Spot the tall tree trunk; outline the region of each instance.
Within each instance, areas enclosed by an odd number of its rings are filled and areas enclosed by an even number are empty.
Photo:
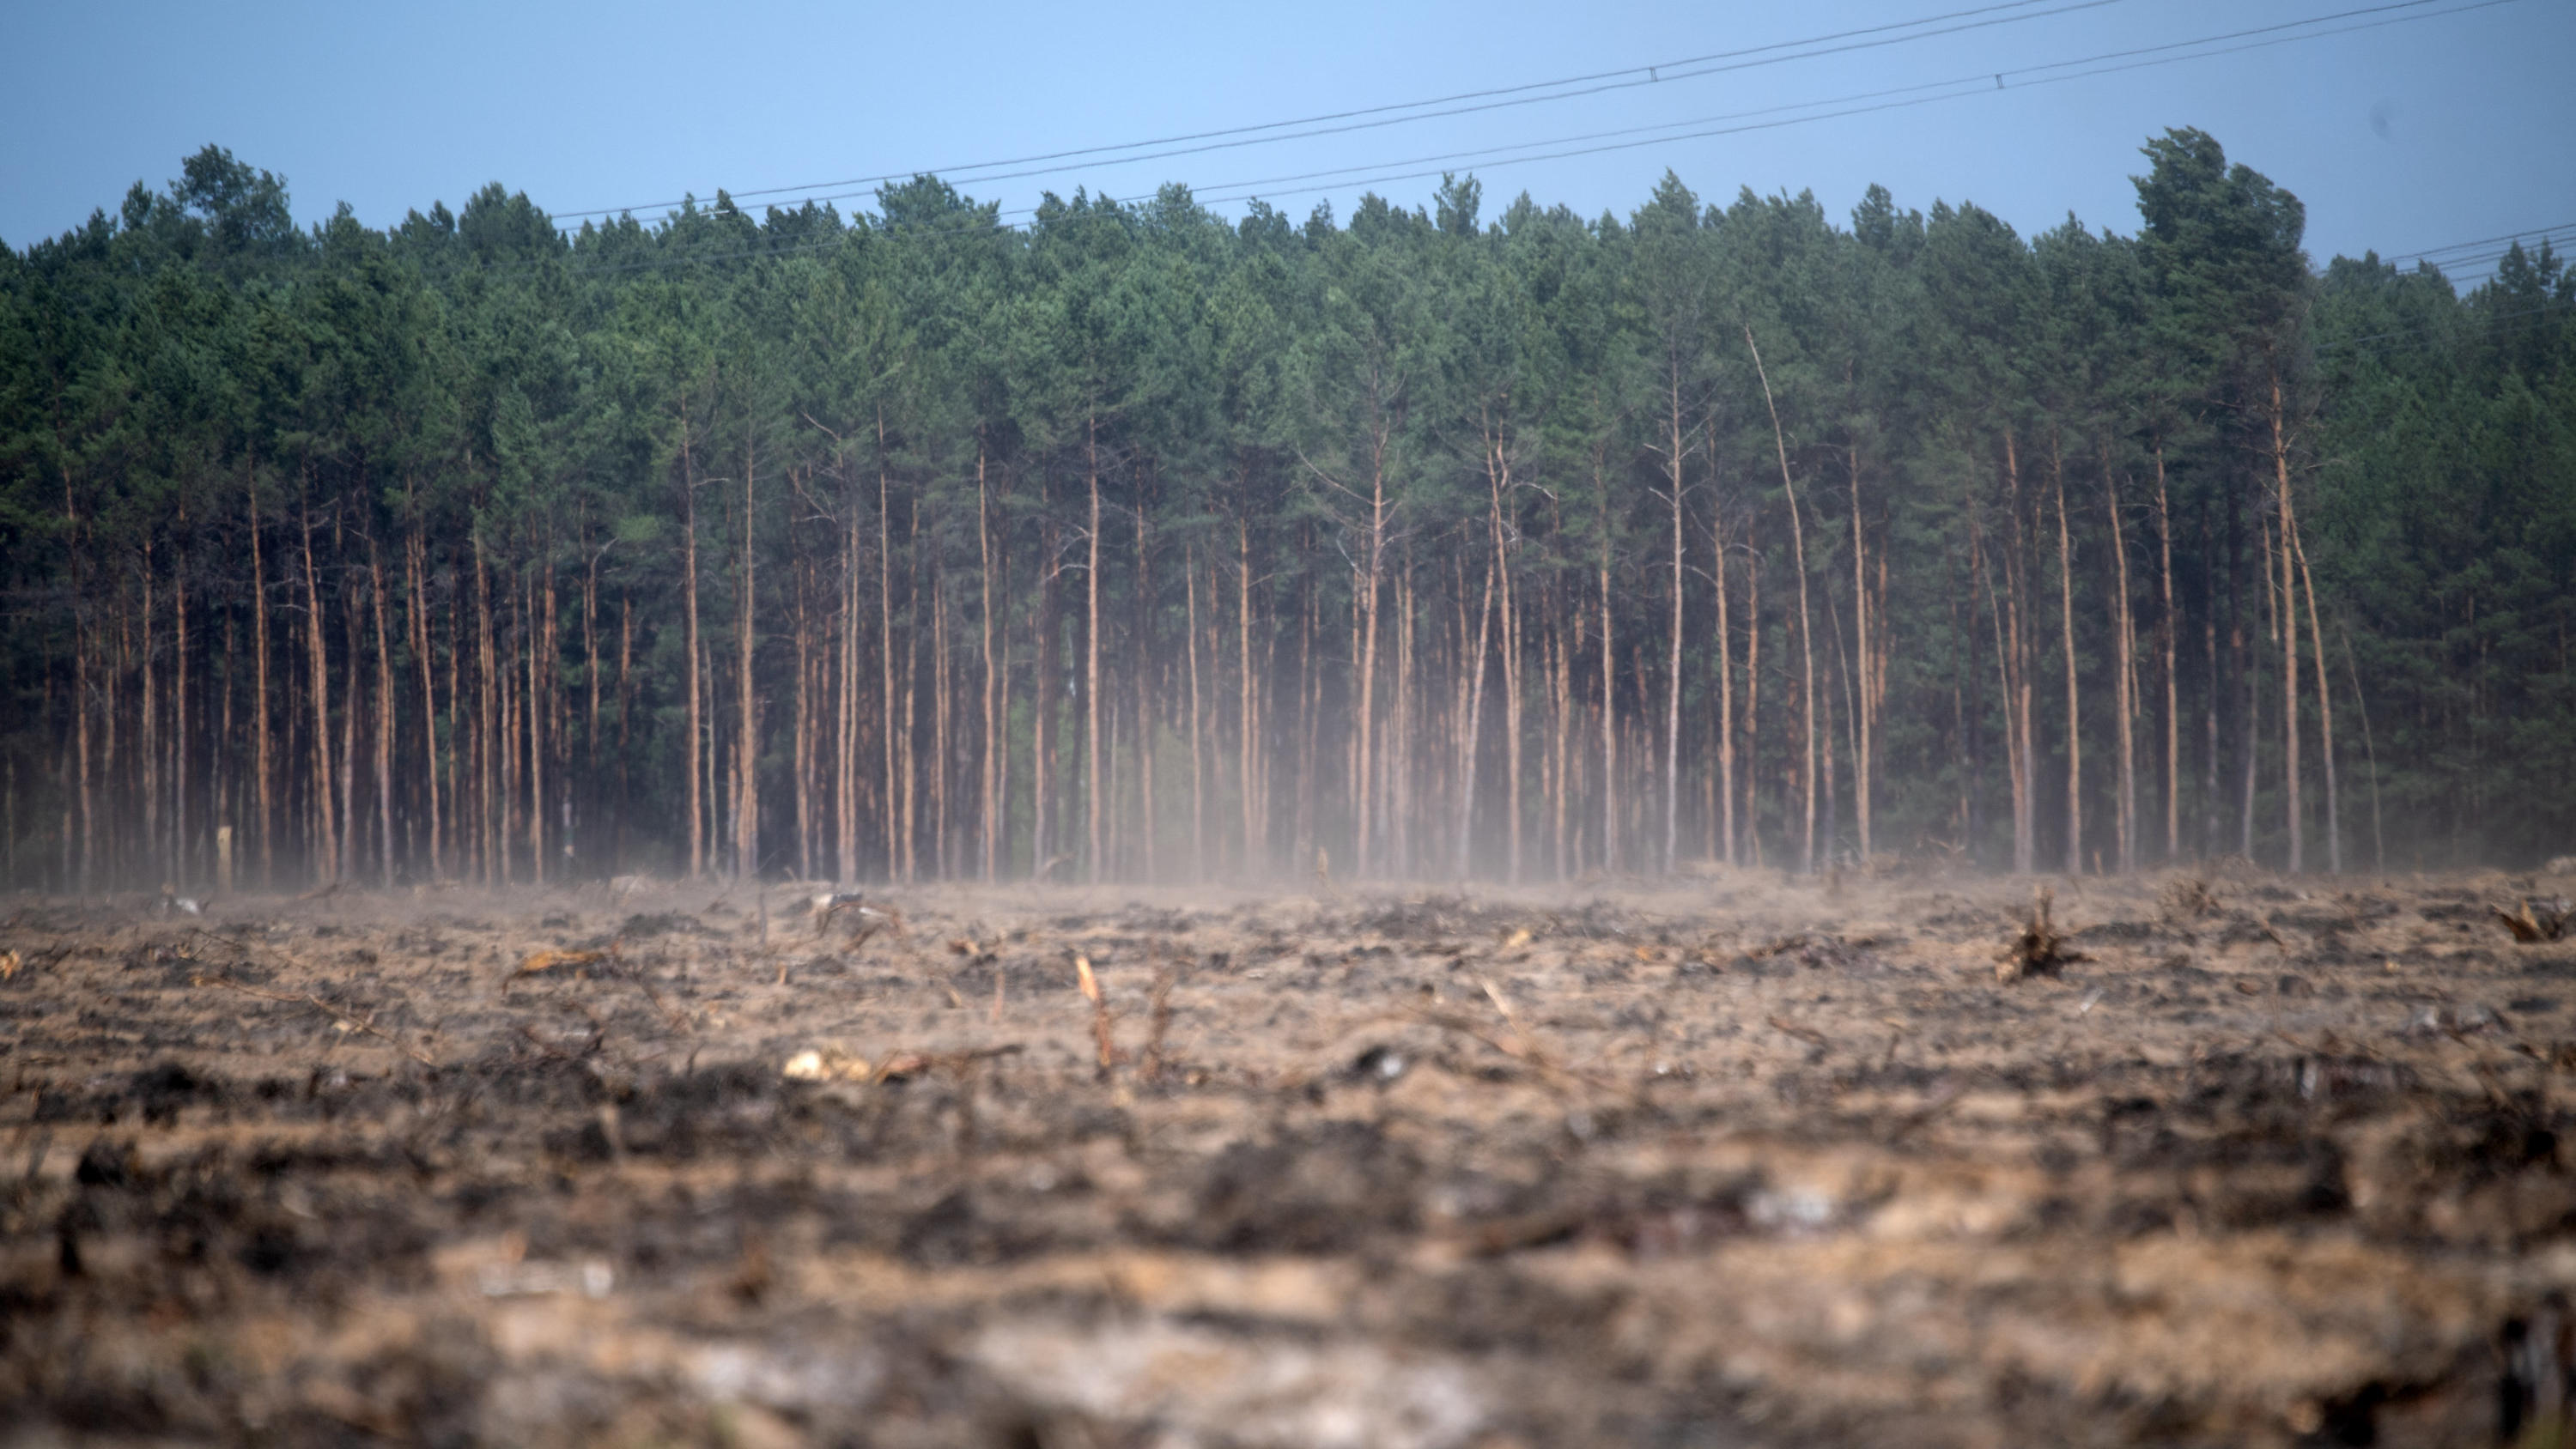
[[[1805,758],[1802,779],[1804,788],[1803,869],[1812,875],[1817,865],[1817,776],[1816,699],[1807,567],[1804,553],[1802,511],[1798,501],[1785,450],[1785,437],[1749,323],[1745,328],[1748,347],[1754,357],[1775,434],[1775,445],[1792,523],[1793,560],[1798,581]]]
[[[597,616],[597,586],[600,551],[593,548],[590,553],[583,584],[583,632],[586,663],[585,678],[587,697],[583,735],[584,755],[583,769],[584,791],[579,824],[582,834],[581,850],[587,855],[596,851],[592,839],[601,810],[603,793],[599,777],[599,749],[602,669]],[[585,514],[584,543],[588,543],[587,518]]]
[[[1854,752],[1855,820],[1859,858],[1866,865],[1873,854],[1873,788],[1874,728],[1877,704],[1871,641],[1871,617],[1861,490],[1861,451],[1855,442],[1846,454],[1851,490],[1855,610],[1854,631],[1859,663],[1859,692],[1852,710],[1857,736]]]
[[[2301,802],[2300,733],[2298,718],[2298,637],[2295,594],[2291,593],[2290,561],[2296,534],[2286,450],[2283,384],[2276,364],[2270,375],[2269,399],[2270,451],[2274,469],[2281,559],[2280,584],[2284,606],[2279,613],[2283,663],[2285,816],[2288,835],[2287,860],[2289,873],[2298,874],[2304,870],[2304,820]]]
[[[1354,621],[1361,635],[1356,660],[1355,756],[1352,783],[1355,847],[1353,873],[1364,878],[1370,873],[1373,861],[1372,796],[1375,745],[1374,686],[1376,681],[1381,587],[1388,512],[1385,481],[1390,439],[1387,427],[1381,425],[1372,433],[1370,514],[1364,564],[1358,571]]]
[[[1601,860],[1605,874],[1620,870],[1619,839],[1616,811],[1619,794],[1616,766],[1617,731],[1614,690],[1615,651],[1614,647],[1609,559],[1610,533],[1607,479],[1596,458],[1595,480],[1597,496],[1601,499],[1601,546],[1596,562],[1599,612],[1601,667],[1600,671],[1602,827]]]
[[[1101,755],[1099,565],[1102,520],[1096,416],[1086,416],[1085,465],[1089,507],[1086,568],[1085,749],[1085,791],[1088,847],[1087,878],[1096,885],[1103,879],[1105,849]]]
[[[1490,646],[1490,629],[1496,588],[1497,570],[1493,564],[1487,564],[1472,655],[1466,671],[1466,719],[1463,744],[1457,762],[1457,811],[1456,874],[1462,881],[1471,875],[1476,771],[1480,741],[1485,665]]]
[[[2159,542],[2159,567],[2162,613],[2161,625],[2164,679],[2166,860],[2180,859],[2180,771],[2178,685],[2178,617],[2173,581],[2172,556],[2172,528],[2162,438],[2155,439],[2153,450]]]
[[[165,891],[174,889],[160,839],[161,771],[155,652],[153,634],[156,592],[151,541],[147,538],[141,549],[141,646],[138,652],[140,679],[138,738],[142,779],[141,798],[143,821],[140,865],[160,881]]]
[[[899,817],[898,742],[894,664],[892,646],[890,484],[883,410],[877,409],[878,537],[880,587],[879,640],[881,686],[881,731],[884,755],[884,793],[882,803],[888,877],[910,879],[900,871],[904,848]]]
[[[841,531],[840,586],[838,591],[839,657],[835,744],[835,806],[837,881],[854,885],[860,877],[860,783],[861,767],[860,636],[862,604],[860,571],[862,512],[858,491],[851,486],[846,465],[836,448],[836,473],[842,486],[843,523]]]
[[[1140,815],[1138,861],[1145,882],[1158,881],[1157,818],[1154,751],[1156,730],[1153,706],[1152,605],[1151,569],[1147,543],[1144,477],[1140,477],[1133,502],[1136,572],[1134,591],[1136,633],[1130,648],[1135,683],[1137,756],[1140,797]]]
[[[1678,390],[1678,368],[1668,370],[1668,471],[1671,545],[1669,630],[1666,687],[1667,700],[1664,772],[1664,839],[1661,867],[1666,876],[1676,871],[1678,851],[1679,757],[1685,593],[1685,523],[1683,501],[1684,459],[1683,433]]]
[[[312,748],[316,838],[314,852],[317,877],[325,883],[337,881],[339,857],[329,752],[329,678],[321,607],[312,545],[313,521],[308,504],[302,522],[302,556],[307,628],[306,632],[313,728]]]
[[[526,722],[529,819],[527,840],[531,855],[531,882],[542,887],[546,881],[544,837],[545,795],[545,737],[548,724],[545,697],[548,683],[544,663],[551,640],[551,583],[542,590],[532,574],[523,588],[523,610],[526,620]],[[551,571],[543,542],[532,536],[529,543],[540,571]]]
[[[1743,827],[1745,835],[1745,859],[1758,868],[1763,862],[1759,793],[1759,707],[1761,676],[1759,662],[1761,641],[1760,618],[1760,554],[1755,546],[1754,523],[1749,516],[1746,522],[1747,543],[1748,645],[1744,715],[1744,751],[1741,771],[1744,783]]]
[[[2321,750],[2327,806],[2326,829],[2330,873],[2340,875],[2343,870],[2340,839],[2338,787],[2333,737],[2333,718],[2326,659],[2311,572],[2305,556],[2303,542],[2295,532],[2290,535],[2292,550],[2296,557],[2308,611],[2316,694],[2321,722]]]
[[[2061,441],[2058,434],[2052,430],[2050,456],[2060,558],[2062,643],[2066,697],[2067,821],[2066,872],[2070,877],[2083,875],[2080,700],[2072,605],[2071,542],[2065,495]]]
[[[2135,669],[2134,664],[2134,630],[2125,539],[2118,488],[2110,467],[2108,439],[2101,441],[2103,481],[2115,567],[2115,701],[2117,712],[2118,785],[2116,850],[2119,873],[2128,874],[2136,869]]]
[[[2036,870],[2036,756],[2032,709],[2036,625],[2035,608],[2024,610],[2028,550],[2018,480],[2017,442],[2013,428],[2006,426],[2004,437],[2011,529],[2001,570],[2005,584],[2005,636],[1999,639],[1999,664],[2004,672],[2008,726],[2007,742],[2013,785],[2015,873],[2028,874]],[[2031,617],[2031,628],[2024,630],[2024,617]]]
[[[245,485],[248,498],[252,571],[251,603],[254,640],[255,793],[262,887],[274,886],[274,757],[270,716],[269,655],[266,588],[254,455],[245,454]],[[86,708],[81,709],[78,748],[81,761],[81,810],[85,848],[88,828]],[[85,657],[75,625],[76,689],[78,662]],[[75,554],[74,577],[76,595],[78,587],[77,558]]]
[[[1517,620],[1505,504],[1511,481],[1511,465],[1502,434],[1488,412],[1484,432],[1484,454],[1489,483],[1489,520],[1494,551],[1502,648],[1502,678],[1506,756],[1504,781],[1507,822],[1507,880],[1517,885],[1523,878],[1522,744],[1524,735]]]
[[[981,595],[980,646],[982,669],[982,751],[979,778],[979,877],[988,884],[996,879],[1003,814],[1000,772],[1005,751],[994,628],[994,572],[986,450],[979,427],[976,468],[978,495],[978,533]]]
[[[171,586],[174,636],[172,687],[174,724],[171,757],[173,782],[172,797],[171,854],[176,888],[184,890],[191,886],[190,813],[190,782],[189,673],[191,654],[187,600],[188,555],[184,546],[174,548]],[[188,526],[184,495],[178,521],[184,538]]]
[[[745,439],[742,506],[742,557],[737,634],[738,649],[737,800],[735,806],[735,872],[738,879],[756,880],[759,874],[758,725],[754,673],[756,642],[756,497],[755,492],[756,460],[751,441]]]
[[[687,827],[689,836],[688,873],[691,880],[701,879],[705,872],[705,809],[700,760],[705,724],[705,704],[700,663],[702,656],[694,499],[696,485],[692,450],[684,416],[680,450],[683,473],[683,554],[686,667],[687,671],[686,712]]]
[[[1741,861],[1737,803],[1737,724],[1734,706],[1734,677],[1732,665],[1731,593],[1728,575],[1728,548],[1722,497],[1713,501],[1711,530],[1715,565],[1716,626],[1718,679],[1717,748],[1720,849],[1720,858],[1731,868]]]
[[[945,610],[946,586],[935,559],[929,565],[932,608],[933,742],[930,788],[932,803],[935,875],[944,880],[955,876],[949,826],[950,724],[951,706],[950,651]]]
[[[375,768],[382,886],[390,890],[394,883],[393,751],[395,732],[393,674],[386,619],[387,593],[377,542],[371,533],[368,540],[368,557],[371,582],[376,663]]]
[[[1252,599],[1248,541],[1248,518],[1238,513],[1238,761],[1242,831],[1242,867],[1247,877],[1256,879],[1268,873],[1266,828],[1261,807],[1264,762],[1261,758],[1257,698],[1252,651]]]
[[[1204,882],[1207,872],[1205,828],[1205,790],[1202,730],[1203,724],[1199,663],[1199,646],[1195,551],[1193,545],[1184,547],[1186,623],[1187,668],[1190,708],[1191,806],[1191,879]]]
[[[425,557],[426,547],[415,503],[411,528],[406,543],[407,600],[412,644],[420,670],[424,800],[428,826],[427,844],[429,876],[434,881],[444,881],[443,826],[439,780],[439,749],[433,651],[429,629]]]

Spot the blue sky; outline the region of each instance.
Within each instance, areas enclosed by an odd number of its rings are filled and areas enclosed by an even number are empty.
[[[1017,209],[1049,190],[1135,195],[1176,179],[1213,198],[1258,189],[1295,218],[1327,199],[1345,216],[1364,179],[1439,168],[1436,158],[1508,148],[1576,149],[1566,138],[1673,123],[1694,132],[1813,114],[1834,99],[1920,86],[1943,100],[1719,135],[1646,135],[1647,144],[1551,160],[1475,164],[1491,212],[1519,190],[1590,213],[1632,210],[1668,166],[1705,197],[1810,189],[1838,216],[1875,180],[1908,206],[1971,199],[2031,234],[2065,218],[2131,231],[2139,145],[2168,126],[2196,125],[2307,202],[2311,254],[2401,254],[2508,233],[2576,232],[2576,5],[2563,0],[2438,0],[2390,8],[2390,0],[1833,0],[1815,4],[1523,3],[1201,5],[455,4],[439,8],[287,3],[34,5],[14,0],[8,86],[0,89],[0,239],[19,247],[115,205],[132,181],[166,184],[184,155],[211,141],[288,178],[299,218],[317,220],[342,201],[379,226],[497,179],[557,215],[754,189],[808,185],[1253,124],[1651,65],[1951,13],[1921,39],[1903,30],[1833,42],[1856,49],[1621,86],[1596,94],[1188,155],[960,184]],[[2341,15],[2275,36],[2359,30],[2046,84],[2038,66]],[[1373,188],[1409,206],[1428,200],[1437,176],[1382,180]]]

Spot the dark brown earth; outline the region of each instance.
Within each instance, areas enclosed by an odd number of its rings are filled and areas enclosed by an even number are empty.
[[[2213,876],[2058,883],[2053,922],[2073,958],[2000,981],[1997,959],[2029,922],[2032,884],[1923,876],[1807,882],[1742,872],[1659,886],[1284,895],[1007,889],[890,891],[900,925],[841,910],[819,928],[790,888],[239,897],[186,917],[138,901],[1,908],[0,1443],[1386,1446],[2563,1443],[2576,1272],[2576,942],[2518,944],[2489,911],[2571,891],[2545,876],[2289,882],[2242,869]],[[1107,1037],[1079,987],[1078,954],[1105,991]]]

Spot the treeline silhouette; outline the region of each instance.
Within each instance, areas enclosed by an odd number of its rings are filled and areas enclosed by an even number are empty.
[[[2296,871],[2519,859],[2574,848],[2576,548],[2576,278],[2517,244],[2465,299],[2436,270],[2345,259],[2311,270],[2298,200],[2191,130],[2148,142],[2134,236],[2066,224],[2028,241],[1973,204],[1907,211],[1875,187],[1842,225],[1804,194],[1705,204],[1670,175],[1632,215],[1589,219],[1521,199],[1487,220],[1475,179],[1452,178],[1425,212],[1366,197],[1352,216],[1218,218],[1173,186],[1145,204],[1050,197],[1024,229],[932,177],[885,189],[873,214],[698,207],[564,233],[498,185],[389,228],[291,222],[284,182],[211,147],[75,232],[0,256],[1,879],[45,889],[280,887],[312,881],[558,881],[635,870],[843,879],[1552,878],[1731,862],[1808,869],[1904,852],[2011,870],[2114,870],[2235,853]]]

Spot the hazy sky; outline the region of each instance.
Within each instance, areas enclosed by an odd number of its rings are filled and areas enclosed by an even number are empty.
[[[46,5],[14,0],[0,120],[0,239],[19,247],[115,205],[135,179],[161,187],[208,141],[288,178],[299,219],[321,219],[341,200],[378,226],[496,179],[557,215],[627,206],[649,216],[683,194],[796,187],[1235,127],[1653,65],[1948,14],[1948,34],[1872,45],[1903,30],[1830,42],[1838,52],[1785,60],[1768,51],[1586,95],[1266,144],[959,184],[1010,209],[1081,186],[1126,197],[1176,179],[1215,199],[1257,190],[1295,218],[1328,198],[1345,217],[1365,180],[1456,167],[1483,178],[1489,216],[1520,190],[1588,213],[1633,210],[1668,166],[1705,197],[1811,189],[1837,218],[1876,180],[1909,207],[1972,199],[2031,234],[2065,218],[2132,231],[2139,145],[2167,127],[2196,125],[2307,202],[2311,254],[2403,254],[2513,232],[2576,235],[2576,3],[2558,0],[2034,0],[1831,0],[1815,4],[1441,3],[891,5],[595,3],[387,6],[283,3]],[[1561,150],[1640,138],[1568,139],[1653,125],[1704,132],[1838,109],[1835,99],[1930,86],[1856,105],[1933,95],[1952,99],[1520,164],[1456,157],[1508,147]],[[2313,25],[2218,42],[2227,46],[2358,25],[2371,28],[2046,84],[2044,66],[2332,16]],[[1428,200],[1437,175],[1380,180],[1374,188],[1408,206]]]

